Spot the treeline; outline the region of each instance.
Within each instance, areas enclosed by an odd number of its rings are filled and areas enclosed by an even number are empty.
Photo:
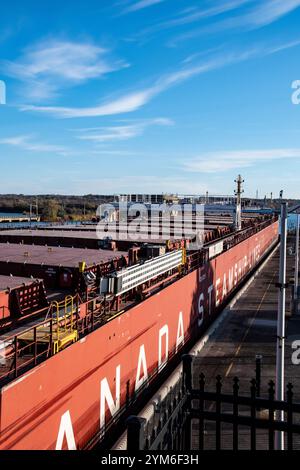
[[[38,208],[38,214],[41,216],[42,220],[52,221],[67,220],[77,220],[90,219],[95,217],[97,208],[101,203],[110,202],[114,200],[114,196],[87,195],[79,196],[43,195],[32,196],[28,195],[0,195],[0,212],[9,213],[20,213],[29,214],[31,205],[31,212],[34,216],[36,213],[36,208]]]

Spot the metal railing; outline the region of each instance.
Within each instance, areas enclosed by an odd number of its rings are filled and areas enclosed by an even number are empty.
[[[184,450],[188,445],[189,433],[186,432],[188,428],[187,398],[186,391],[181,380],[178,382],[161,403],[157,404],[153,417],[148,421],[144,418],[134,416],[130,416],[127,420],[127,451],[148,450]]]
[[[177,384],[177,389],[170,391],[161,405],[156,411],[156,415],[148,422],[143,418],[132,416],[127,420],[127,449],[132,451],[143,450],[216,450],[229,449],[234,450],[247,449],[254,450],[258,448],[264,450],[273,450],[275,446],[275,439],[276,433],[284,432],[285,448],[289,450],[300,449],[300,402],[294,402],[293,385],[288,383],[286,389],[286,399],[282,401],[275,400],[275,386],[272,380],[268,383],[268,389],[265,396],[261,395],[260,363],[257,361],[256,377],[250,381],[248,392],[240,393],[240,382],[237,376],[233,378],[231,392],[224,392],[222,379],[217,375],[214,390],[207,390],[204,373],[198,376],[198,388],[192,387],[192,356],[185,356],[183,363],[183,380]],[[284,420],[279,419],[280,411],[284,411]]]
[[[78,304],[72,296],[67,296],[65,300],[59,303],[55,301],[49,307],[45,320],[36,324],[35,326],[25,329],[18,334],[6,337],[2,342],[0,352],[1,359],[0,372],[0,382],[7,382],[16,378],[42,361],[57,353],[66,344],[76,341],[78,338],[77,328],[78,314]]]

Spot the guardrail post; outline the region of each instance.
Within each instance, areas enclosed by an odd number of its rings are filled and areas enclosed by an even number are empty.
[[[131,416],[126,420],[127,430],[127,451],[133,451],[144,450],[145,445],[145,429],[146,419],[135,416]]]

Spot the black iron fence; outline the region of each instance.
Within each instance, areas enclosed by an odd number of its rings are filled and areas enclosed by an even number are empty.
[[[189,446],[190,435],[188,431],[189,427],[189,416],[187,412],[187,395],[183,381],[179,380],[175,387],[170,391],[163,401],[157,403],[153,403],[153,415],[149,421],[143,418],[134,416],[130,416],[127,421],[127,450],[131,451],[140,450],[159,450],[170,449],[182,450]]]
[[[300,449],[300,403],[294,402],[293,387],[291,383],[287,384],[285,401],[279,401],[275,399],[275,382],[270,381],[265,395],[261,392],[260,363],[260,357],[256,358],[256,377],[250,381],[247,393],[241,393],[239,379],[235,376],[231,384],[222,382],[221,376],[217,376],[213,390],[208,390],[204,374],[200,374],[198,378],[198,386],[192,386],[192,357],[187,355],[183,360],[183,377],[169,393],[162,402],[154,405],[154,413],[149,421],[143,418],[132,416],[127,420],[127,448],[132,451],[141,450],[191,450],[252,449],[272,450],[276,448],[276,439],[279,433],[283,433],[285,448],[289,450]]]

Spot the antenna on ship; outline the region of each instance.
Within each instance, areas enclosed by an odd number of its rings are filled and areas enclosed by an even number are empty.
[[[237,183],[237,188],[234,193],[235,193],[236,198],[235,219],[235,230],[241,230],[242,226],[242,213],[241,200],[241,196],[244,191],[242,188],[242,185],[244,182],[241,175],[238,175],[237,180],[236,178],[235,183]]]

